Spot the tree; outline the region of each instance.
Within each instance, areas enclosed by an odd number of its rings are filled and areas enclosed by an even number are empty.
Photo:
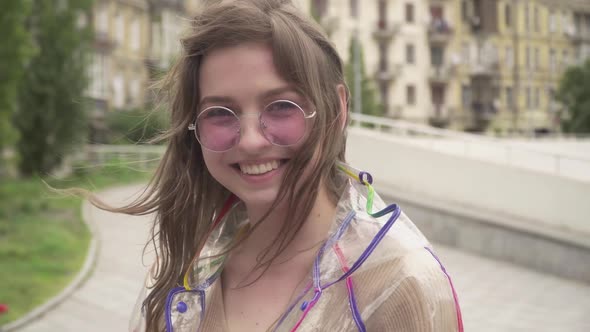
[[[33,0],[31,14],[28,20],[28,27],[32,35],[33,45],[38,50],[29,63],[19,91],[19,109],[15,117],[15,125],[20,133],[20,139],[16,146],[20,156],[19,167],[21,174],[26,176],[38,173],[45,174],[60,165],[66,155],[82,142],[87,128],[87,119],[84,95],[87,85],[86,68],[92,35],[91,25],[86,23],[92,4],[92,0],[63,0],[55,1]]]
[[[564,106],[566,114],[562,118],[562,128],[564,132],[571,133],[579,133],[590,134],[590,57],[582,65],[568,68],[562,77],[559,84],[556,95],[556,99]]]
[[[359,51],[360,57],[360,67],[361,89],[361,113],[376,116],[383,116],[383,108],[377,100],[376,93],[372,85],[372,81],[367,78],[364,67],[364,57],[362,47]],[[350,42],[349,53],[349,62],[345,67],[345,76],[347,84],[349,87],[351,95],[351,104],[353,107],[355,94],[354,73],[354,50],[356,41],[353,37]]]
[[[25,65],[31,53],[29,34],[24,26],[25,20],[30,11],[30,1],[22,0],[4,0],[0,12],[0,31],[2,31],[2,43],[0,43],[0,153],[0,165],[5,164],[6,160],[3,160],[3,151],[13,147],[18,138],[18,132],[12,125],[12,118],[16,109],[18,94],[18,86],[24,72]]]

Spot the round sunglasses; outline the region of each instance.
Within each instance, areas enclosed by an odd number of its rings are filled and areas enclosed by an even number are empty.
[[[260,129],[266,139],[274,145],[285,147],[295,145],[305,136],[308,119],[313,118],[316,114],[315,110],[308,114],[295,102],[288,100],[276,100],[267,105],[258,115]],[[229,150],[239,143],[241,132],[240,116],[245,117],[245,113],[239,116],[229,108],[222,106],[210,106],[200,112],[193,123],[189,125],[188,130],[193,131],[196,138],[203,148],[216,152],[224,152]]]

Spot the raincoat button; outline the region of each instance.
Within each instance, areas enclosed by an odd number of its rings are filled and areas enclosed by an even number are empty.
[[[301,304],[301,311],[305,311],[308,305],[308,303],[309,302],[305,301]]]
[[[186,303],[182,301],[177,304],[177,311],[181,313],[185,313],[187,310],[188,309]]]

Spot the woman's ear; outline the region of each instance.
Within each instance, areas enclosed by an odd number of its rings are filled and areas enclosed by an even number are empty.
[[[340,107],[340,112],[339,117],[341,124],[341,129],[342,131],[346,127],[348,114],[348,94],[345,85],[341,84],[340,83],[337,87],[338,97],[339,95]]]

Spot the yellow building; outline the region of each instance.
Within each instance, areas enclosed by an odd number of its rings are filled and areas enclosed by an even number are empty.
[[[462,0],[454,2],[459,17],[455,17],[456,26],[453,43],[454,49],[459,51],[462,56],[453,81],[455,98],[460,100],[460,110],[452,120],[454,127],[476,131],[488,129],[500,133],[510,132],[531,133],[535,131],[559,131],[559,107],[553,98],[559,79],[566,68],[588,56],[578,50],[575,42],[576,32],[576,19],[580,8],[567,1],[515,0]],[[586,21],[578,19],[578,25],[585,27]]]
[[[534,131],[559,130],[559,106],[552,97],[564,69],[590,56],[590,0],[367,0],[361,1],[307,0],[321,15],[320,19],[343,58],[348,62],[348,45],[356,30],[364,50],[366,72],[372,75],[387,116],[461,130],[530,133]]]
[[[97,113],[115,109],[127,109],[143,106],[148,98],[148,87],[152,69],[166,69],[178,51],[182,20],[186,15],[184,0],[96,0],[91,18],[95,33],[94,47],[90,73],[90,82],[88,96],[95,101]]]
[[[462,130],[530,133],[534,130],[557,130],[560,108],[552,97],[564,68],[590,57],[590,0],[350,0],[294,0],[305,12],[315,10],[345,62],[350,63],[349,46],[356,30],[362,45],[367,74],[371,76],[387,115],[405,120]],[[185,18],[201,4],[211,0],[96,0],[92,18],[96,33],[94,57],[90,72],[91,82],[88,95],[95,101],[97,114],[103,114],[107,110],[140,107],[150,100],[148,89],[152,75],[167,68],[179,50],[179,35],[188,22]]]

